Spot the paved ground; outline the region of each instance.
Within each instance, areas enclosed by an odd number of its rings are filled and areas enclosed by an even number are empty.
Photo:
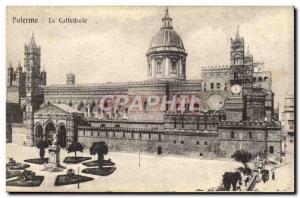
[[[265,191],[272,192],[281,191],[290,192],[294,191],[294,177],[295,179],[294,170],[294,143],[287,143],[287,149],[286,160],[285,165],[277,169],[275,169],[275,180],[272,180],[270,174],[270,179],[269,181],[265,183],[261,182],[256,185],[255,189],[258,191]]]
[[[124,192],[129,191],[141,191],[145,192],[158,191],[162,192],[183,191],[195,192],[198,189],[205,191],[210,188],[215,187],[220,185],[222,178],[222,174],[226,171],[231,171],[243,165],[240,163],[230,160],[208,160],[192,158],[188,158],[181,156],[161,156],[146,154],[141,154],[141,167],[139,167],[138,158],[138,154],[132,153],[109,152],[108,157],[112,159],[116,164],[117,170],[111,175],[105,177],[89,175],[81,173],[83,175],[89,176],[95,179],[89,182],[80,184],[80,189],[77,189],[77,185],[54,186],[56,176],[65,173],[53,173],[42,171],[43,165],[39,165],[31,164],[30,170],[34,171],[39,175],[44,175],[45,179],[40,187],[27,188],[15,187],[7,187],[7,191],[69,191],[76,192],[83,191],[87,192],[120,191]],[[33,147],[26,147],[13,144],[7,144],[7,156],[12,157],[18,162],[21,162],[25,159],[38,158],[39,152],[37,148]],[[285,174],[288,169],[292,173],[294,171],[287,166],[283,166],[281,171],[279,168],[276,173],[279,182],[281,178],[286,178],[280,174]],[[68,165],[61,163],[68,168],[72,168],[77,171],[78,166],[81,170],[86,167],[82,165]],[[61,162],[65,156],[73,156],[73,153],[69,154],[63,149],[61,152]],[[272,189],[259,185],[256,187],[259,191]],[[88,152],[86,151],[77,155],[84,156],[90,156]],[[290,182],[284,185],[290,187]],[[93,156],[94,161],[97,156]],[[269,186],[268,183],[263,185]],[[49,155],[46,152],[46,157]]]
[[[7,187],[7,191],[18,191],[22,190],[29,191],[109,191],[194,191],[198,189],[205,190],[209,188],[217,186],[221,183],[222,175],[225,171],[230,171],[242,165],[234,161],[228,160],[220,161],[214,160],[192,159],[181,156],[177,157],[167,156],[162,156],[143,154],[141,156],[141,168],[138,164],[138,154],[132,153],[109,152],[108,157],[112,159],[116,164],[117,169],[113,174],[106,177],[96,176],[92,176],[94,180],[90,182],[80,184],[80,189],[77,189],[77,185],[53,186],[56,176],[63,173],[52,173],[41,171],[44,165],[39,165],[31,164],[30,170],[35,171],[39,175],[44,175],[45,179],[41,186],[32,188]],[[31,147],[18,146],[14,144],[7,144],[7,156],[15,158],[19,163],[25,159],[36,158],[40,155],[37,148]],[[79,166],[81,170],[86,167],[80,165],[67,165],[62,163],[63,166],[77,170]],[[61,160],[68,154],[64,149],[61,153]],[[80,156],[88,156],[90,155],[86,152]],[[89,175],[81,173],[82,175],[91,176]],[[74,156],[72,152],[69,156]],[[92,156],[94,160],[97,156]]]

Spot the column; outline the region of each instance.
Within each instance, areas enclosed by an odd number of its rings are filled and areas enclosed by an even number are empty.
[[[165,62],[165,77],[169,77],[169,63],[170,61],[168,57],[166,55]]]
[[[155,76],[155,60],[153,59],[152,58],[151,62],[152,76],[150,77],[154,78]]]

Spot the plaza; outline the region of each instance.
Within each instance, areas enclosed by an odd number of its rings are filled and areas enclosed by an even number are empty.
[[[7,191],[13,192],[18,191],[47,192],[112,192],[177,192],[199,192],[206,191],[221,184],[223,175],[225,171],[234,171],[243,164],[230,159],[211,160],[196,158],[189,158],[182,156],[175,156],[153,155],[144,153],[140,154],[140,167],[139,164],[139,153],[109,152],[106,158],[109,158],[116,163],[117,170],[112,174],[108,176],[93,176],[82,173],[79,174],[95,178],[94,180],[80,184],[80,189],[77,188],[77,184],[61,186],[53,186],[57,175],[65,174],[66,170],[71,168],[75,170],[77,175],[78,166],[81,170],[86,167],[81,164],[61,164],[66,167],[64,172],[53,173],[45,171],[41,171],[45,165],[30,164],[29,170],[33,170],[36,174],[46,176],[40,187],[15,187],[7,186]],[[294,168],[293,165],[293,144],[288,144],[288,149],[286,163],[281,167],[275,170],[276,177],[276,181],[270,180],[265,183],[258,183],[254,191],[293,191]],[[8,157],[13,157],[16,161],[21,162],[26,159],[38,157],[38,149],[34,147],[21,146],[14,144],[7,144],[6,148]],[[61,162],[67,156],[73,156],[73,153],[67,154],[67,150],[61,150]],[[78,153],[78,156],[90,156],[87,150],[82,153]],[[92,156],[92,160],[96,160],[96,156]],[[46,152],[46,157],[49,155]]]

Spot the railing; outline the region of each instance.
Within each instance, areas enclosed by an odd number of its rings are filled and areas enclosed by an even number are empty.
[[[256,180],[257,180],[258,175],[255,175],[251,181],[250,180],[250,184],[247,190],[248,191],[253,191],[253,189],[254,189],[257,182]]]

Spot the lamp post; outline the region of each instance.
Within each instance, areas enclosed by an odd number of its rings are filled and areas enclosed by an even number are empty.
[[[79,182],[80,178],[79,174],[80,168],[79,167],[77,168],[78,176],[77,174],[78,179],[77,177],[78,181],[77,187],[79,190],[80,186],[80,180]]]

